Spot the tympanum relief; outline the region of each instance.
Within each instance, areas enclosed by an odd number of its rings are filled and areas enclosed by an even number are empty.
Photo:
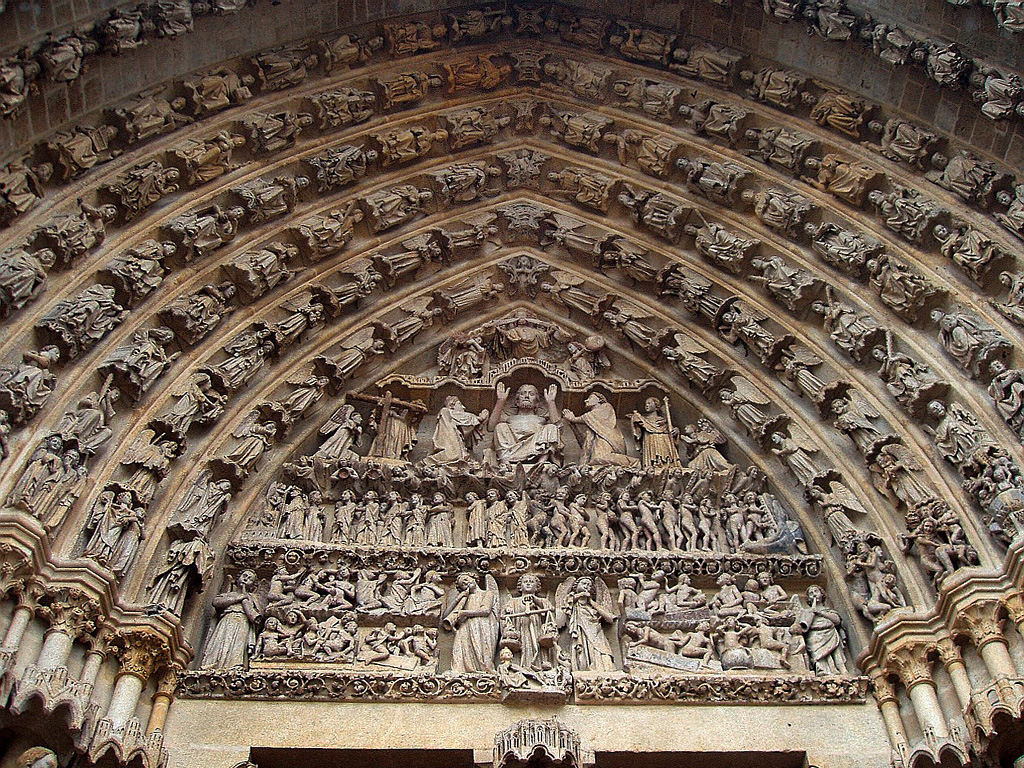
[[[514,310],[443,341],[424,371],[389,375],[362,392],[336,387],[337,395],[309,448],[291,457],[254,507],[231,549],[222,591],[216,595],[200,667],[210,670],[248,666],[251,675],[315,668],[350,674],[488,676],[504,700],[566,701],[578,676],[734,674],[760,676],[828,676],[848,674],[842,621],[818,585],[818,558],[808,554],[802,529],[759,468],[735,462],[723,432],[653,379],[637,378],[598,334],[584,335],[525,309]],[[234,451],[214,463],[181,505],[175,525],[193,530],[176,545],[203,541],[248,463],[257,460],[276,417],[267,410],[242,429]],[[371,329],[378,344],[432,322],[431,304],[404,307],[407,319]],[[513,260],[502,266],[512,283],[522,271],[523,291],[530,292],[531,264]],[[679,359],[707,365],[677,337]],[[321,398],[329,378],[312,375],[309,391]],[[203,576],[198,552],[191,574],[177,574],[178,583]],[[834,476],[809,470],[808,483]]]

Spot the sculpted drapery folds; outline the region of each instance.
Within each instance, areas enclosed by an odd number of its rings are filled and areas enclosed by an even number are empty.
[[[452,660],[452,670],[456,672],[492,672],[495,668],[500,626],[499,622],[500,606],[497,584],[492,576],[484,576],[485,586],[481,587],[476,575],[464,572],[456,579],[455,588],[443,613],[442,623],[445,628],[455,633]]]
[[[505,409],[509,393],[508,386],[500,382],[496,386],[496,402],[487,424],[494,434],[494,452],[498,462],[512,464],[535,463],[544,458],[555,457],[561,448],[560,414],[555,404],[557,386],[552,384],[544,390],[545,414],[540,404],[540,392],[534,384],[523,384],[517,389],[515,397],[516,413],[507,413]]]
[[[579,700],[849,700],[864,692],[845,656],[883,644],[891,615],[911,614],[977,576],[968,566],[999,569],[1024,493],[1012,446],[1024,429],[1024,386],[1009,331],[1020,318],[1013,239],[1020,232],[1021,184],[987,162],[1008,139],[1000,129],[978,156],[958,149],[966,134],[948,103],[942,136],[904,121],[869,102],[762,59],[657,30],[556,8],[510,8],[529,38],[504,50],[507,22],[489,10],[411,20],[260,52],[197,75],[55,136],[0,172],[0,218],[15,236],[0,260],[0,310],[26,363],[0,365],[0,446],[11,471],[8,515],[37,515],[56,558],[85,557],[90,578],[121,577],[121,598],[151,603],[146,619],[188,622],[182,634],[197,651],[187,695],[481,700],[561,694]],[[187,39],[190,15],[248,13],[237,0],[166,1],[159,8],[114,12],[95,31],[105,52],[127,51],[151,34]],[[788,20],[824,40],[861,39],[860,17],[839,3],[768,1],[769,29]],[[919,52],[933,80],[967,84],[956,49],[931,46],[890,28],[870,40],[891,57]],[[89,56],[66,31],[25,60],[0,66],[71,82]],[[994,71],[969,84],[985,96],[983,115],[1014,119],[1014,82]],[[96,398],[59,415],[90,386],[80,372],[111,379],[128,404],[116,416]],[[28,102],[30,122],[58,118],[59,98],[34,109],[29,83],[9,81],[7,101]],[[906,514],[905,561],[892,543],[902,527],[879,514]],[[40,411],[39,440],[15,432]],[[200,596],[216,564],[221,591]]]

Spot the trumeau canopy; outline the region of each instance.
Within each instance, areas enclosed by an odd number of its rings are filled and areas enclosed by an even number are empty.
[[[541,754],[578,765],[612,752],[802,751],[816,765],[1009,764],[1021,751],[1020,525],[1024,375],[1018,369],[1024,290],[1017,259],[1024,228],[1020,162],[1019,3],[898,7],[826,0],[666,3],[613,7],[506,5],[384,8],[169,0],[132,8],[101,4],[87,18],[7,7],[0,81],[4,168],[0,173],[0,360],[0,495],[6,635],[0,647],[4,765],[33,765],[28,747],[52,749],[60,762],[226,765],[260,756],[248,747],[477,749],[476,763]],[[351,731],[295,733],[278,723],[331,717],[343,707]],[[471,712],[464,731],[439,738],[422,724],[459,713]],[[394,740],[371,733],[390,705],[408,707]],[[474,515],[508,515],[502,531],[474,540]],[[648,735],[641,748],[614,730],[627,719]],[[556,407],[523,404],[521,384]],[[811,736],[784,735],[792,720]]]

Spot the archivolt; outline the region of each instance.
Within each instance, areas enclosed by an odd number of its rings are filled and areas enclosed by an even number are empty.
[[[428,174],[456,162],[500,163],[496,155],[511,149],[531,149],[547,156],[544,173],[570,166],[615,179],[620,191],[627,185],[676,197],[696,225],[713,221],[742,236],[763,241],[762,254],[775,253],[842,292],[842,299],[900,326],[899,345],[948,381],[962,382],[956,394],[1009,455],[1019,460],[1024,455],[999,422],[979,387],[945,357],[921,314],[901,313],[863,290],[865,283],[821,264],[800,234],[790,241],[749,215],[708,201],[683,185],[682,174],[670,163],[662,180],[642,172],[631,157],[617,164],[610,144],[597,144],[599,156],[553,136],[540,119],[563,110],[576,114],[594,112],[615,122],[606,132],[620,135],[625,128],[678,142],[677,155],[735,163],[747,171],[746,187],[757,192],[772,186],[801,194],[819,208],[821,219],[871,236],[941,288],[932,302],[964,306],[1013,338],[1016,332],[986,307],[992,281],[987,279],[980,294],[959,275],[937,265],[935,255],[901,241],[865,211],[809,185],[798,167],[789,177],[777,167],[749,159],[754,144],[741,138],[731,147],[683,129],[677,116],[663,122],[622,106],[605,86],[602,104],[580,95],[581,89],[547,80],[483,94],[475,91],[443,100],[436,91],[399,114],[378,113],[371,121],[300,141],[269,161],[256,157],[205,186],[166,197],[138,218],[109,233],[104,244],[76,263],[74,272],[47,277],[48,295],[11,317],[3,353],[8,358],[33,344],[34,326],[47,311],[96,280],[95,273],[110,257],[152,237],[162,239],[161,228],[183,213],[232,200],[228,190],[248,180],[310,173],[306,160],[338,145],[373,145],[373,135],[414,126],[442,129],[450,112],[475,106],[501,114],[511,100],[536,100],[535,124],[525,129],[512,125],[484,144],[449,155],[439,146],[396,171],[374,174],[327,195],[302,194],[292,210],[234,238],[205,263],[182,264],[114,330],[60,375],[62,383],[83,372],[72,387],[63,387],[32,423],[40,434],[98,382],[88,374],[133,333],[150,325],[159,308],[218,279],[219,267],[245,251],[274,240],[294,238],[294,227],[309,216],[399,185],[429,186]],[[825,381],[844,379],[901,434],[941,496],[955,504],[986,567],[996,567],[1001,557],[951,470],[938,462],[923,430],[909,425],[905,414],[877,379],[839,357],[805,305],[788,314],[753,284],[696,258],[688,236],[668,243],[647,227],[625,224],[629,209],[612,198],[610,217],[573,204],[555,183],[540,178],[541,193],[512,189],[491,200],[479,200],[447,210],[439,204],[427,218],[374,235],[363,222],[354,241],[341,253],[309,266],[282,289],[270,291],[234,313],[184,355],[130,413],[124,410],[115,426],[117,436],[91,464],[92,490],[84,494],[54,540],[58,552],[75,555],[79,531],[104,483],[115,475],[122,450],[168,402],[193,369],[218,357],[224,344],[253,322],[280,320],[283,302],[304,296],[312,284],[338,282],[347,263],[374,253],[392,251],[417,233],[520,201],[570,215],[589,227],[637,241],[660,263],[675,263],[713,284],[708,294],[722,300],[733,297],[771,317],[770,326],[825,361],[818,373]],[[873,492],[861,459],[811,407],[780,382],[774,371],[722,340],[708,316],[686,310],[682,301],[651,297],[652,285],[635,284],[621,271],[601,272],[564,249],[506,242],[506,251],[492,245],[437,272],[425,269],[406,285],[364,298],[360,307],[292,347],[232,399],[229,412],[206,434],[190,433],[188,454],[176,462],[149,511],[145,554],[122,587],[122,600],[145,602],[144,588],[166,545],[159,535],[197,467],[222,452],[231,432],[254,404],[272,398],[317,354],[327,354],[353,330],[387,316],[400,300],[493,272],[493,266],[510,253],[525,251],[630,301],[667,326],[676,326],[708,348],[719,363],[748,377],[819,443],[822,455],[839,468],[871,515],[864,524],[880,532],[895,556],[902,527],[890,503]],[[814,140],[814,156],[838,153],[844,161],[866,163],[885,175],[873,183],[885,190],[896,183],[913,188],[957,214],[1008,253],[1016,247],[1001,229],[962,201],[859,145],[804,120],[777,112],[714,86],[546,41],[527,44],[555,61],[584,60],[587,66],[615,70],[611,79],[652,78],[680,87],[679,101],[695,105],[705,97],[746,110],[748,127],[798,129]],[[327,87],[367,86],[367,70],[353,70],[339,77],[310,81],[299,88],[265,95],[124,154],[49,197],[10,230],[13,243],[28,236],[50,215],[71,210],[74,197],[92,192],[141,162],[159,158],[186,138],[208,138],[220,130],[232,130],[245,114],[294,108]],[[244,487],[214,536],[221,551],[273,473],[269,468],[306,441],[318,422],[316,414],[292,431],[287,445]],[[9,491],[36,444],[25,429],[12,442],[0,491]],[[438,68],[448,52],[374,65],[374,78]],[[808,505],[777,483],[821,552],[828,550],[826,530]],[[900,560],[900,578],[915,607],[925,610],[934,598],[920,571]],[[764,450],[735,426],[725,427],[733,443],[764,465]],[[721,425],[729,412],[719,403],[693,402],[694,411],[716,410]],[[352,380],[355,389],[379,376],[383,366]],[[403,360],[426,352],[429,340],[411,346]],[[843,563],[830,563],[831,581],[842,582]],[[640,358],[618,343],[615,353],[640,364]],[[490,46],[464,48],[465,57],[490,52]],[[459,317],[450,327],[465,328],[472,322]]]

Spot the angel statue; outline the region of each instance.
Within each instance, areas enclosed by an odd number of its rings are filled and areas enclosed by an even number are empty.
[[[481,588],[477,578],[474,574],[463,572],[455,579],[455,586],[442,613],[442,627],[454,633],[453,650],[451,670],[456,673],[495,672],[495,658],[498,646],[500,623],[500,602],[498,586],[493,576],[489,574],[485,576],[485,588]]]
[[[320,428],[318,434],[327,438],[323,444],[318,448],[314,456],[327,462],[338,462],[357,457],[352,448],[359,440],[362,430],[362,417],[351,404],[343,404],[337,408]]]
[[[427,463],[448,465],[469,460],[472,444],[481,434],[483,424],[487,422],[488,412],[485,408],[478,414],[469,413],[459,398],[453,394],[444,399],[444,405],[440,410],[432,439],[435,452],[426,458]]]
[[[615,670],[612,650],[602,625],[614,623],[618,617],[608,589],[602,579],[586,577],[569,577],[556,589],[556,624],[561,628],[567,628],[570,641],[570,654],[571,666],[574,671],[610,672]]]
[[[917,474],[922,468],[910,449],[898,443],[885,446],[879,450],[874,462],[869,466],[875,486],[883,495],[887,495],[900,501],[910,510],[936,497],[935,492],[930,489],[919,479]]]
[[[218,517],[224,512],[232,496],[232,485],[228,479],[214,479],[210,470],[204,469],[186,493],[172,517],[168,527],[187,537],[208,535]]]
[[[555,404],[557,385],[552,384],[545,389],[544,395],[546,411],[540,407],[540,392],[534,384],[521,384],[515,394],[516,413],[506,413],[505,407],[510,391],[506,384],[499,382],[496,388],[496,402],[488,422],[488,427],[494,434],[494,454],[499,464],[531,464],[544,460],[553,461],[562,448],[561,433],[559,423],[561,415]]]

